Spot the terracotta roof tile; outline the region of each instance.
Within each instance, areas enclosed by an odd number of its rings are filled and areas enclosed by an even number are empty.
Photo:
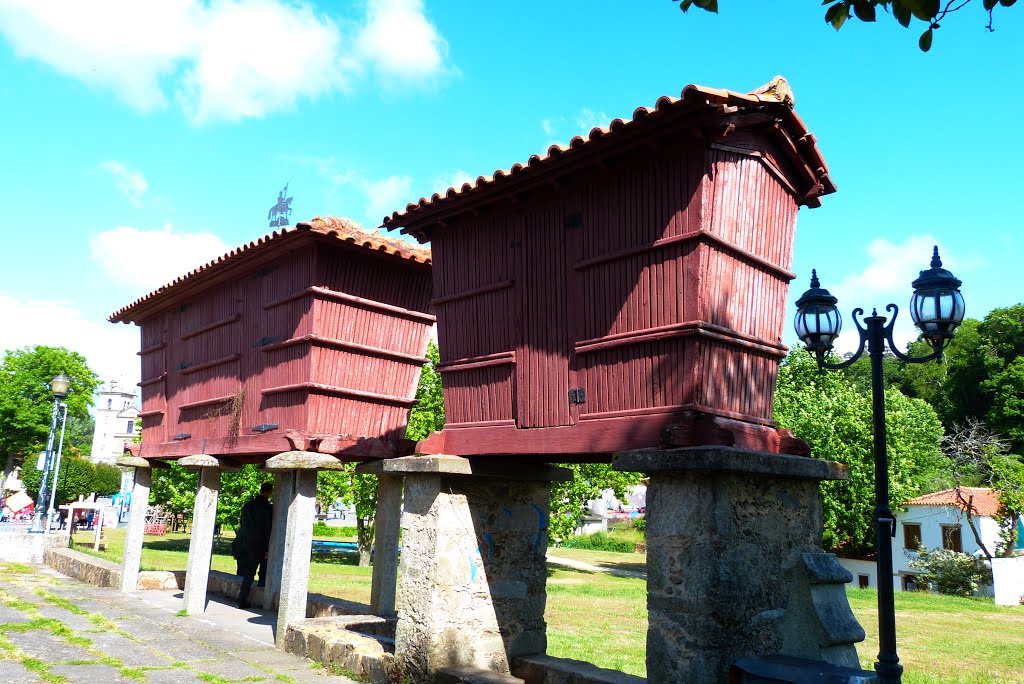
[[[237,248],[177,278],[111,314],[108,319],[112,322],[131,322],[133,311],[143,305],[151,304],[171,291],[187,283],[257,254],[272,245],[304,235],[316,234],[358,247],[391,255],[410,261],[429,265],[431,261],[430,249],[399,238],[391,238],[366,229],[347,218],[323,217],[318,216],[308,221],[298,223],[294,226],[283,227]]]
[[[397,211],[383,218],[383,224],[391,228],[400,226],[404,220],[412,219],[422,210],[456,203],[469,194],[487,187],[554,164],[575,155],[582,148],[591,146],[601,139],[614,137],[624,130],[635,127],[638,122],[649,117],[662,116],[670,110],[711,104],[753,108],[770,108],[780,117],[783,126],[796,143],[805,162],[817,178],[818,188],[817,195],[829,194],[837,189],[830,177],[827,165],[816,143],[816,139],[793,109],[794,99],[789,83],[781,75],[749,94],[694,85],[685,86],[678,98],[669,96],[660,97],[652,108],[638,107],[630,120],[615,119],[605,128],[594,127],[586,137],[574,136],[567,145],[551,145],[545,155],[532,155],[525,164],[517,163],[507,170],[496,170],[491,176],[480,176],[473,182],[454,187],[407,205],[404,211]]]
[[[971,502],[972,513],[976,515],[993,517],[996,513],[999,506],[997,492],[988,488],[962,487],[961,491],[963,499]],[[967,504],[959,498],[955,489],[949,489],[920,496],[905,502],[904,505],[941,506],[954,506],[961,510],[966,510]]]

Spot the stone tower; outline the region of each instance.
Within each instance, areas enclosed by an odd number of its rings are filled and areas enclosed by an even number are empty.
[[[95,463],[114,463],[122,453],[124,443],[132,440],[136,433],[135,421],[139,412],[136,402],[135,390],[122,381],[113,381],[101,386],[98,391],[95,413],[95,428],[92,444],[91,460]]]

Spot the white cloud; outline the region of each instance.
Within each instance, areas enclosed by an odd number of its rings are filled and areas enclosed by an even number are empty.
[[[171,90],[192,122],[236,121],[294,107],[299,100],[350,88],[353,81],[372,70],[382,85],[426,82],[454,68],[447,64],[447,44],[425,16],[421,0],[369,0],[363,18],[334,19],[306,4],[284,0],[111,0],[101,3],[66,1],[6,0],[0,5],[0,32],[19,57],[39,60],[61,73],[113,94],[141,112],[165,107]]]
[[[851,314],[854,308],[863,308],[865,317],[877,308],[879,315],[890,317],[884,306],[895,303],[899,310],[893,333],[894,341],[900,351],[905,351],[908,343],[917,338],[917,331],[912,322],[907,308],[912,292],[911,284],[921,271],[929,268],[933,247],[938,244],[944,267],[957,274],[963,266],[954,256],[948,258],[941,242],[931,235],[914,235],[897,244],[883,238],[876,239],[869,243],[865,251],[870,260],[865,268],[849,275],[837,283],[831,280],[827,271],[819,271],[818,275],[822,286],[839,299],[838,307],[843,317],[843,331],[836,343],[836,349],[841,353],[852,352],[857,348],[858,336]]]
[[[476,177],[461,169],[458,169],[447,176],[439,176],[433,179],[432,183],[433,191],[443,195],[449,188],[459,188],[466,183],[475,183]]]
[[[541,127],[545,134],[549,136],[554,135],[557,129],[554,121],[550,118],[546,118],[541,120]]]
[[[366,18],[355,44],[359,54],[376,69],[385,82],[394,81],[405,83],[432,78],[443,71],[448,48],[447,44],[424,14],[422,0],[368,0]]]
[[[362,185],[368,200],[365,209],[366,216],[372,220],[374,228],[383,217],[398,209],[403,209],[410,200],[411,194],[412,178],[407,176],[391,176],[380,180],[374,181],[363,180]]]
[[[85,356],[91,368],[105,381],[124,377],[131,387],[139,380],[140,367],[136,353],[139,347],[139,332],[134,326],[115,326],[104,320],[94,320],[83,317],[82,313],[68,302],[43,300],[23,300],[0,292],[0,319],[15,324],[0,326],[0,349],[14,349],[33,345],[64,346]]]
[[[595,112],[589,108],[583,108],[576,119],[576,123],[579,134],[584,135],[588,134],[594,127],[602,128],[608,125],[611,119],[605,112]]]
[[[137,288],[141,294],[155,289],[229,251],[228,247],[216,234],[176,232],[168,225],[162,230],[142,230],[124,225],[98,234],[90,241],[91,257],[104,271],[112,282]]]
[[[148,188],[148,184],[141,172],[129,169],[121,162],[114,160],[108,160],[98,164],[98,168],[108,172],[116,179],[118,188],[129,200],[136,207],[141,207],[141,198]]]

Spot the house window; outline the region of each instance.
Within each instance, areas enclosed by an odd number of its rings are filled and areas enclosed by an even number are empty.
[[[957,552],[963,552],[962,544],[961,525],[943,525],[942,530],[943,548],[949,550]]]
[[[107,409],[111,409],[112,407],[112,399],[110,398],[108,398],[107,403]]]
[[[865,574],[859,574],[858,578],[859,584],[859,588],[865,589],[870,587],[869,579],[869,575]]]
[[[904,548],[913,551],[917,551],[921,546],[921,528],[920,524],[914,523],[903,523],[904,541]]]
[[[911,574],[905,574],[900,577],[902,577],[903,591],[916,591],[920,588],[916,581],[916,576]]]
[[[134,430],[134,421],[130,420],[129,420],[127,424],[127,428],[126,432],[129,434],[132,434]]]

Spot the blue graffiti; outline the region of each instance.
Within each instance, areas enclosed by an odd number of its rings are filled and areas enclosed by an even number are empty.
[[[547,522],[547,518],[543,509],[538,504],[531,504],[531,508],[537,512],[538,516],[538,530],[535,539],[534,547],[537,551],[542,548],[544,544],[544,533],[548,527]]]

